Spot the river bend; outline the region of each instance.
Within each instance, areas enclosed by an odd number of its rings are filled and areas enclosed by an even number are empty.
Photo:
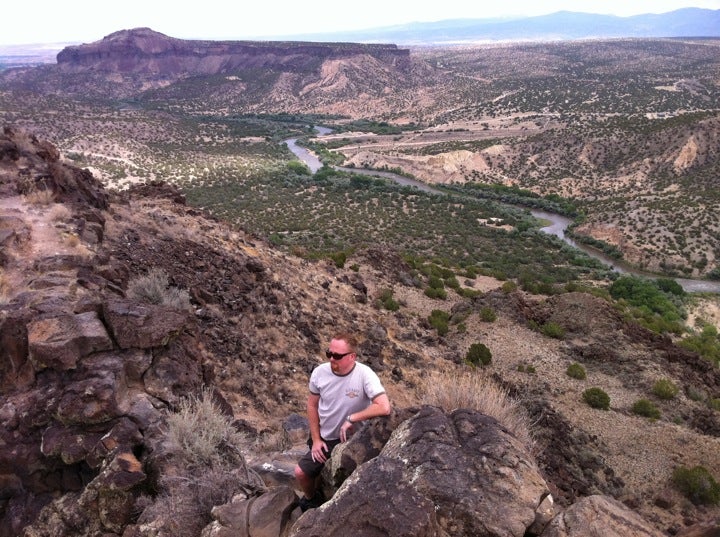
[[[641,271],[621,261],[616,260],[595,249],[579,243],[566,236],[565,232],[573,220],[558,214],[540,210],[530,209],[531,214],[538,219],[550,221],[550,225],[540,228],[543,232],[557,236],[568,244],[603,262],[617,272],[652,278],[657,278],[657,275]],[[427,184],[417,180],[405,177],[395,173],[357,168],[334,167],[339,170],[359,174],[375,176],[390,179],[401,185],[415,187],[425,192],[446,195],[446,193],[434,188]],[[678,278],[672,278],[688,292],[705,292],[720,293],[720,282],[716,281]],[[315,173],[321,168],[322,164],[315,154],[303,147],[297,145],[297,139],[290,139],[285,141],[290,150]]]

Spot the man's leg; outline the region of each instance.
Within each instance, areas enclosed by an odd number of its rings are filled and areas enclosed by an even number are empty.
[[[300,505],[303,510],[320,506],[325,500],[321,492],[317,488],[317,478],[321,473],[325,463],[317,462],[313,460],[311,451],[309,451],[301,457],[296,466],[294,472],[295,478],[299,488],[303,491],[304,496],[300,501]],[[328,448],[325,453],[328,459],[335,446],[339,444],[340,440],[329,441],[325,441]]]
[[[299,487],[302,491],[307,499],[313,498],[316,490],[316,477],[308,476],[298,464],[295,468],[294,475]]]

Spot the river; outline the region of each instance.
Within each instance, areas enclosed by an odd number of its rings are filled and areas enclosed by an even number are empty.
[[[599,260],[617,272],[657,279],[658,275],[642,271],[624,262],[611,258],[600,251],[577,242],[565,235],[565,231],[572,222],[572,220],[561,215],[540,210],[530,209],[531,214],[538,219],[550,221],[550,225],[540,228],[543,232],[557,236],[568,244]],[[401,185],[415,187],[425,192],[446,195],[446,193],[434,188],[427,184],[417,180],[408,178],[391,172],[371,170],[358,168],[334,167],[338,170],[365,175],[377,176],[390,179]],[[720,293],[720,281],[700,280],[680,278],[672,278],[687,292],[703,292]],[[290,139],[285,141],[291,151],[315,173],[322,167],[322,163],[312,152],[303,147],[297,145],[297,139]],[[322,134],[328,134],[331,130],[321,127],[315,127]]]

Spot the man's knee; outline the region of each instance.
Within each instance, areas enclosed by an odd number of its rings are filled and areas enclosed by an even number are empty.
[[[296,479],[301,482],[307,481],[308,477],[299,465],[296,465],[294,470],[294,474]]]

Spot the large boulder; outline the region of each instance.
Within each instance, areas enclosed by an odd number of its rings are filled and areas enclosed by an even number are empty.
[[[321,482],[324,494],[326,498],[333,496],[346,479],[360,466],[378,456],[390,438],[392,434],[402,423],[416,414],[420,410],[416,407],[394,409],[389,416],[375,418],[359,424],[357,429],[347,442],[339,444],[333,451],[332,456],[323,469]]]
[[[448,414],[435,407],[425,406],[396,429],[379,455],[361,466],[349,477],[330,501],[317,509],[309,511],[301,517],[291,533],[292,537],[360,535],[395,536],[513,536],[522,537],[535,520],[536,510],[549,490],[532,457],[523,444],[493,418],[472,410],[460,409]]]
[[[186,311],[158,305],[142,304],[132,300],[120,299],[110,299],[103,306],[103,315],[117,343],[122,349],[135,348],[148,348],[164,346],[179,335],[189,322],[189,315]]]
[[[595,495],[581,499],[554,518],[542,533],[540,537],[661,537],[663,534],[653,529],[639,516],[623,504],[608,496]]]
[[[48,367],[60,370],[74,369],[78,359],[94,352],[103,351],[112,349],[113,345],[105,327],[95,311],[76,314],[62,314],[32,321],[28,326],[28,342],[30,357],[36,371]]]
[[[81,492],[65,494],[44,507],[35,521],[24,530],[24,535],[31,537],[49,537],[62,536],[91,537],[101,535],[119,535],[132,520],[134,515],[134,499],[136,494],[134,490],[146,480],[146,476],[139,461],[132,453],[121,452],[106,461],[101,471]]]
[[[293,520],[295,510],[297,506],[297,497],[292,488],[285,486],[279,486],[259,496],[247,498],[240,495],[228,503],[213,509],[212,515],[215,520],[203,530],[201,537],[283,537],[288,526]]]

